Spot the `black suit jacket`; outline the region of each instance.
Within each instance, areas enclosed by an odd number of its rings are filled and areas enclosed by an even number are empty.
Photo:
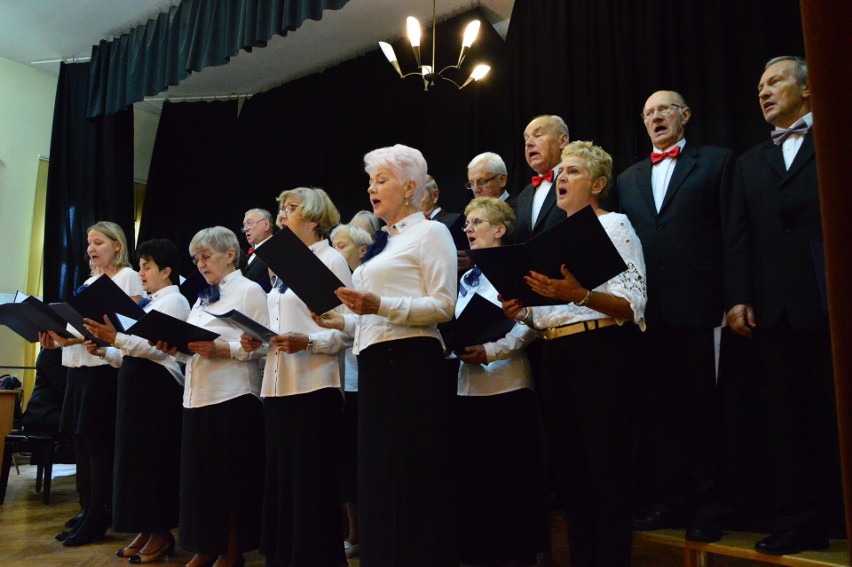
[[[258,283],[267,293],[271,290],[271,283],[267,267],[263,261],[257,256],[243,271],[243,275],[247,278]]]
[[[432,220],[441,222],[446,225],[449,229],[453,224],[459,217],[461,213],[455,213],[446,211],[445,209],[441,208],[441,209]]]
[[[663,323],[677,327],[714,327],[721,323],[723,312],[723,243],[722,222],[723,198],[729,193],[734,164],[731,150],[687,143],[678,157],[659,214],[654,203],[651,180],[652,168],[650,157],[638,162],[618,176],[615,192],[619,209],[627,215],[641,241],[646,264],[648,295],[645,317],[650,329]]]
[[[815,267],[815,258],[821,261],[823,240],[813,133],[809,130],[790,168],[786,171],[781,147],[768,140],[745,153],[737,162],[729,208],[729,228],[726,237],[726,307],[748,302],[754,306],[757,327],[769,328],[776,326],[785,312],[791,327],[801,330],[815,330],[827,328],[828,320],[823,305],[819,280],[825,277],[821,267]]]
[[[556,206],[556,176],[554,175],[553,184],[545,199],[534,226],[531,226],[532,204],[535,190],[531,184],[526,186],[512,205],[516,215],[516,226],[512,240],[518,243],[524,242],[533,236],[551,227],[567,217],[566,213]]]

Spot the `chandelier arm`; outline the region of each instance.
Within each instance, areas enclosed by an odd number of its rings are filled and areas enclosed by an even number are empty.
[[[448,65],[439,71],[438,74],[441,75],[447,70],[450,69],[455,69],[460,70],[460,67],[457,65]]]
[[[439,77],[444,80],[451,82],[454,85],[460,90],[464,87],[462,86],[461,86],[453,80],[443,76],[439,74]]]

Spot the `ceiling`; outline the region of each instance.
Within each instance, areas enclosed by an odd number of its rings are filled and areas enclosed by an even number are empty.
[[[184,98],[252,94],[327,68],[376,48],[376,41],[395,39],[403,34],[406,16],[413,15],[425,26],[432,20],[432,3],[428,0],[351,0],[340,10],[326,10],[321,21],[306,20],[300,28],[284,37],[275,36],[266,47],[249,53],[242,51],[226,65],[208,68],[151,99],[154,104],[163,97]],[[102,39],[109,39],[145,22],[159,12],[166,10],[179,0],[4,0],[0,16],[0,57],[58,76],[59,60],[89,57],[92,46]],[[435,0],[438,21],[478,6],[483,10],[489,22],[504,36],[515,0]],[[472,61],[476,53],[471,50]]]

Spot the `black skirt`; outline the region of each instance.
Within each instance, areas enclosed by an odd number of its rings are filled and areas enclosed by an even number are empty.
[[[472,564],[501,564],[509,562],[535,564],[537,553],[549,547],[549,532],[545,507],[539,424],[535,395],[530,389],[521,390],[490,396],[457,396],[459,453],[458,460],[458,509],[460,561]]]
[[[83,435],[108,439],[112,445],[115,428],[117,387],[116,382],[118,370],[108,365],[67,368],[67,381],[60,422],[60,431],[70,435]]]
[[[267,565],[325,567],[340,567],[345,561],[341,530],[341,519],[338,477],[339,432],[343,400],[338,388],[324,388],[316,391],[297,395],[264,398],[263,402],[266,426],[266,476],[263,503],[263,527],[261,539],[261,553],[266,556]]]
[[[124,357],[118,376],[118,385],[113,504],[113,529],[120,532],[161,532],[177,527],[182,413],[182,388],[166,368],[150,360],[134,357]]]
[[[339,465],[340,475],[340,496],[343,503],[358,503],[357,480],[358,440],[358,392],[346,391],[342,417],[340,459]]]
[[[385,342],[372,345],[359,353],[359,519],[361,532],[360,555],[362,565],[373,567],[458,567],[454,511],[453,454],[454,410],[456,381],[446,379],[440,342],[433,338],[419,337]]]
[[[219,555],[228,552],[228,535],[232,516],[235,522],[239,549],[242,553],[259,547],[263,479],[264,445],[264,430],[262,404],[258,398],[248,393],[237,398],[201,408],[184,409],[181,451],[179,535],[181,548],[191,552],[209,555]]]

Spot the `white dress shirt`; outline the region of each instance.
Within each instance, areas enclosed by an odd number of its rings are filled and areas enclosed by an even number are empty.
[[[804,141],[804,135],[798,134],[790,134],[782,144],[782,150],[786,168],[788,171]],[[808,113],[802,117],[802,119],[810,129],[813,125],[813,117],[812,113]]]
[[[645,330],[644,311],[647,298],[645,262],[640,241],[626,215],[615,213],[608,213],[598,218],[618,251],[627,265],[628,269],[593,290],[614,295],[628,301],[634,315],[633,320],[643,331]],[[559,305],[531,307],[532,321],[535,328],[541,330],[584,321],[606,318],[607,316],[588,307],[568,303]],[[625,321],[616,320],[620,326]]]
[[[443,223],[428,222],[421,211],[403,219],[391,227],[384,227],[390,234],[386,248],[379,254],[357,268],[353,274],[353,285],[356,290],[372,292],[381,298],[377,315],[345,315],[345,332],[354,338],[353,350],[355,354],[375,343],[414,337],[433,337],[443,343],[436,324],[452,319],[457,293],[457,270],[456,249],[448,229]]]
[[[526,346],[536,339],[537,333],[526,325],[516,324],[506,336],[496,341],[483,344],[488,365],[461,363],[458,377],[457,396],[490,396],[527,388],[532,389],[531,372],[529,361],[524,350]],[[480,273],[478,286],[470,287],[463,282],[469,271],[463,276],[459,285],[471,291],[464,296],[459,295],[455,311],[456,319],[460,316],[476,293],[496,306],[501,308],[501,303],[497,298],[498,292],[484,275]]]
[[[269,328],[279,334],[290,332],[308,335],[314,342],[310,352],[306,351],[288,353],[263,345],[261,352],[267,352],[260,397],[279,397],[307,393],[326,388],[341,388],[342,351],[351,345],[351,339],[340,331],[323,329],[314,322],[306,305],[290,288],[283,295],[276,287],[269,292],[267,301],[269,320]],[[348,288],[352,285],[351,273],[344,257],[324,239],[308,247]],[[341,305],[334,309],[340,313],[351,313]]]
[[[240,346],[240,338],[243,331],[215,317],[209,313],[222,314],[235,309],[264,326],[268,326],[268,313],[266,303],[266,294],[258,284],[244,277],[238,269],[224,277],[219,285],[220,300],[204,307],[199,299],[195,302],[187,321],[192,324],[220,334],[215,343],[227,342],[230,349],[231,359],[208,359],[196,354],[190,357],[182,353],[177,353],[174,358],[187,362],[183,404],[185,408],[197,408],[224,402],[249,393],[258,396],[260,391],[262,355],[244,352]]]
[[[93,367],[109,364],[98,356],[89,354],[84,344],[75,344],[62,349],[62,365],[66,367]],[[145,294],[139,273],[129,267],[124,267],[115,274],[111,280],[129,296],[141,296]],[[76,338],[84,338],[81,334],[69,324],[66,329]],[[90,285],[102,275],[97,275],[87,279],[83,284]]]
[[[542,180],[541,184],[536,188],[534,188],[534,192],[531,210],[531,227],[535,227],[536,222],[548,193],[553,186],[553,182],[545,180]],[[558,173],[553,169],[553,180],[555,181]]]
[[[652,166],[652,186],[653,196],[657,212],[659,212],[665,197],[674,170],[677,162],[677,158],[666,158]],[[655,148],[652,153],[666,153],[679,146],[682,151],[686,143],[686,139],[681,139],[679,142],[661,152]]]
[[[167,369],[180,385],[184,386],[184,376],[175,358],[150,345],[147,339],[140,337],[118,332],[114,342],[114,346],[107,348],[104,358],[109,364],[117,368],[121,365],[124,356],[129,356],[147,359],[159,364]],[[159,290],[149,297],[150,301],[144,308],[147,313],[154,310],[161,312],[181,320],[186,320],[191,312],[187,299],[181,294],[178,285],[170,285]]]

